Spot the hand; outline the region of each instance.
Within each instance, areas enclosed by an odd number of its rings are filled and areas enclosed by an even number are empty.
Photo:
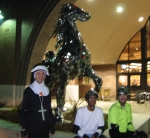
[[[98,138],[99,134],[100,133],[96,132],[92,135],[92,138]]]
[[[90,138],[85,134],[84,133],[83,138]]]
[[[27,138],[27,132],[24,128],[22,131],[21,129],[21,138]]]
[[[50,134],[53,135],[55,134],[55,130],[54,126],[51,126],[50,130]]]

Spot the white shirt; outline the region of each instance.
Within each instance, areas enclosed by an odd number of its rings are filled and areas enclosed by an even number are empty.
[[[98,107],[95,107],[94,111],[90,111],[86,108],[88,107],[86,106],[79,108],[77,112],[74,124],[78,126],[80,126],[80,128],[84,133],[85,134],[92,134],[96,132],[98,128],[98,126],[104,126],[104,118],[102,109]]]

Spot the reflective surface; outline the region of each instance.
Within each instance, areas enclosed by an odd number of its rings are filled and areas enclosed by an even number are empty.
[[[55,48],[57,52],[55,55],[53,51],[48,51],[46,54],[46,58],[43,62],[48,68],[50,73],[50,77],[48,85],[49,85],[50,89],[52,89],[57,82],[58,84],[58,88],[56,97],[57,101],[58,116],[60,115],[61,110],[63,107],[65,103],[65,88],[69,81],[74,79],[79,76],[86,76],[92,78],[94,83],[95,83],[95,88],[94,88],[96,92],[99,92],[102,85],[102,79],[98,76],[96,75],[94,70],[92,69],[91,60],[91,56],[85,45],[76,25],[76,20],[78,20],[82,22],[90,19],[91,15],[78,7],[72,4],[66,4],[61,8],[58,19],[56,23],[55,29],[51,37],[57,37],[57,41],[55,47]],[[60,116],[59,118],[60,121]]]
[[[120,56],[119,61],[132,60],[140,60],[141,58],[141,32],[138,32],[126,46],[124,50],[123,51]]]

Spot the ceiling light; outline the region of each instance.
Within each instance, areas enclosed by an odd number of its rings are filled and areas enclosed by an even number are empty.
[[[119,13],[123,11],[123,8],[122,7],[118,7],[117,10],[118,14]]]
[[[140,22],[143,21],[144,18],[142,17],[140,17],[138,21]]]

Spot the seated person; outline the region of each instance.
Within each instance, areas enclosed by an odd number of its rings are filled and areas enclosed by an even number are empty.
[[[103,112],[101,108],[95,106],[97,98],[98,98],[98,93],[93,90],[91,90],[87,92],[85,96],[85,99],[88,104],[87,106],[82,107],[77,110],[77,112],[74,123],[73,132],[77,133],[75,134],[77,135],[73,138],[106,138],[102,134],[104,130],[104,119]]]
[[[118,100],[110,107],[108,115],[108,123],[109,133],[111,138],[136,138],[135,128],[134,127],[132,123],[132,113],[130,104],[127,103],[127,96],[129,93],[129,89],[125,87],[118,87],[117,92]]]

